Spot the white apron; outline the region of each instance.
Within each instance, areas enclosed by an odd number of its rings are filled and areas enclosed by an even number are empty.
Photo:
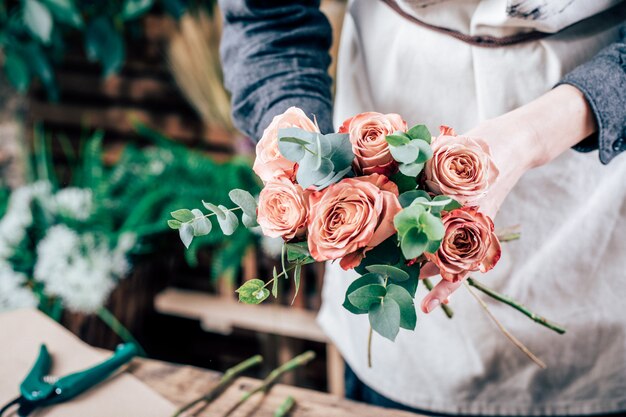
[[[366,365],[367,315],[354,316],[341,307],[345,290],[356,274],[343,272],[337,264],[328,266],[319,321],[360,379],[376,391],[407,406],[444,413],[499,415],[562,415],[602,413],[626,409],[626,165],[626,155],[621,155],[606,167],[600,164],[597,152],[584,154],[569,150],[552,163],[527,173],[507,198],[496,220],[496,226],[522,225],[522,240],[503,244],[503,257],[494,270],[479,277],[485,284],[509,295],[568,328],[563,337],[533,322],[511,308],[484,297],[495,315],[522,341],[549,365],[547,370],[540,369],[506,340],[463,286],[450,299],[455,315],[451,321],[439,310],[427,316],[419,311],[416,331],[401,330],[394,343],[374,334],[372,369]],[[542,40],[500,48],[478,48],[408,21],[379,0],[360,0],[349,3],[341,41],[335,112],[335,127],[348,117],[363,111],[395,112],[404,116],[410,124],[424,123],[434,132],[444,123],[463,133],[483,121],[521,106],[552,88],[564,74],[586,61],[617,37],[617,25],[624,17],[595,17]],[[507,15],[506,0],[409,1],[401,2],[403,9],[431,23],[474,35],[504,36],[534,28],[555,32],[575,21],[563,17],[578,11],[578,20],[596,13],[611,2],[559,1],[563,5],[533,21]],[[427,292],[419,285],[417,306]]]

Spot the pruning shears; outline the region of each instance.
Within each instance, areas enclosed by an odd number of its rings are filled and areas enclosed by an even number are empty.
[[[0,409],[0,417],[12,407],[17,406],[17,416],[24,417],[30,415],[35,409],[68,401],[103,381],[119,368],[129,362],[138,352],[137,345],[130,343],[119,346],[110,358],[88,369],[57,378],[48,375],[52,364],[52,358],[45,344],[42,344],[36,362],[20,386],[20,396],[10,402]]]

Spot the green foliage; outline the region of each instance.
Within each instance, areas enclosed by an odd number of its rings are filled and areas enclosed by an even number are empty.
[[[350,172],[354,156],[348,134],[341,134],[333,133],[327,135],[309,132],[298,128],[279,129],[279,150],[284,157],[291,161],[299,164],[297,175],[297,182],[305,189],[312,186],[319,190],[339,181]]]
[[[406,176],[415,178],[420,174],[424,167],[425,162],[432,157],[432,150],[430,146],[431,137],[429,132],[425,125],[416,125],[407,132],[396,132],[386,137],[391,155],[398,163],[400,173]]]
[[[236,291],[239,296],[239,301],[248,304],[259,304],[269,297],[270,291],[265,287],[265,283],[259,279],[252,279],[254,280],[247,281],[238,289]]]
[[[9,82],[20,92],[26,92],[35,77],[41,80],[50,100],[54,101],[58,100],[58,90],[55,80],[53,67],[62,63],[67,44],[74,41],[82,36],[87,57],[102,64],[104,77],[117,73],[123,64],[125,57],[125,35],[136,33],[139,26],[134,21],[152,10],[155,0],[136,0],[110,1],[100,0],[88,1],[66,0],[24,0],[18,1],[0,0],[0,52],[6,57],[3,68]],[[168,13],[178,19],[187,11],[187,2],[180,0],[160,0],[161,6]]]

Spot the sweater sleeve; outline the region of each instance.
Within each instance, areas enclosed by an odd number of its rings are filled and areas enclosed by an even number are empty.
[[[237,127],[252,138],[258,140],[274,116],[293,106],[301,107],[309,117],[315,116],[322,132],[332,132],[331,80],[327,72],[330,59],[328,51],[332,40],[332,32],[329,22],[319,9],[319,0],[219,0],[223,16],[224,26],[220,49],[226,88],[230,91],[232,98],[233,119]]]
[[[591,108],[596,118],[598,129],[597,133],[578,144],[574,149],[584,152],[599,149],[599,156],[602,163],[607,164],[620,153],[626,150],[626,23],[620,29],[620,38],[614,43],[600,51],[596,56],[586,63],[576,68],[564,77],[558,84],[569,84],[577,88],[583,93]]]

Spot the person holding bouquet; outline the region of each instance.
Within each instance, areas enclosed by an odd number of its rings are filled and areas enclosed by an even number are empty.
[[[482,415],[602,415],[626,411],[626,246],[620,232],[626,229],[626,158],[618,156],[626,146],[626,3],[615,0],[589,2],[526,0],[414,0],[365,0],[349,2],[340,45],[336,98],[331,101],[331,81],[327,72],[332,31],[316,0],[221,0],[224,28],[221,50],[226,84],[232,95],[234,120],[240,129],[256,140],[275,117],[294,105],[316,119],[320,132],[347,131],[356,150],[359,140],[379,141],[395,130],[397,113],[432,127],[448,123],[465,138],[478,138],[487,143],[500,175],[475,204],[500,226],[522,225],[523,241],[502,248],[500,265],[483,276],[489,285],[530,305],[542,305],[545,313],[568,327],[566,337],[528,327],[502,313],[500,318],[549,365],[542,370],[510,349],[505,339],[492,333],[492,324],[477,317],[483,312],[468,294],[459,290],[451,302],[457,314],[451,322],[441,313],[417,322],[418,331],[401,333],[394,343],[377,339],[373,367],[367,367],[364,343],[369,326],[366,317],[342,314],[342,298],[354,275],[334,264],[328,265],[319,322],[347,361],[346,385],[349,397],[381,405],[439,414]],[[420,286],[423,313],[435,312],[462,285],[462,279],[445,279],[455,274],[454,266],[440,258],[431,260],[443,278],[429,293]],[[355,170],[385,172],[390,162],[383,146],[365,146],[355,154]],[[445,163],[437,170],[425,170],[426,183],[445,194],[463,189],[463,184],[449,183]],[[373,130],[348,116],[377,111],[379,127]],[[259,147],[257,159],[271,158],[272,150]],[[441,137],[455,136],[444,130]]]

